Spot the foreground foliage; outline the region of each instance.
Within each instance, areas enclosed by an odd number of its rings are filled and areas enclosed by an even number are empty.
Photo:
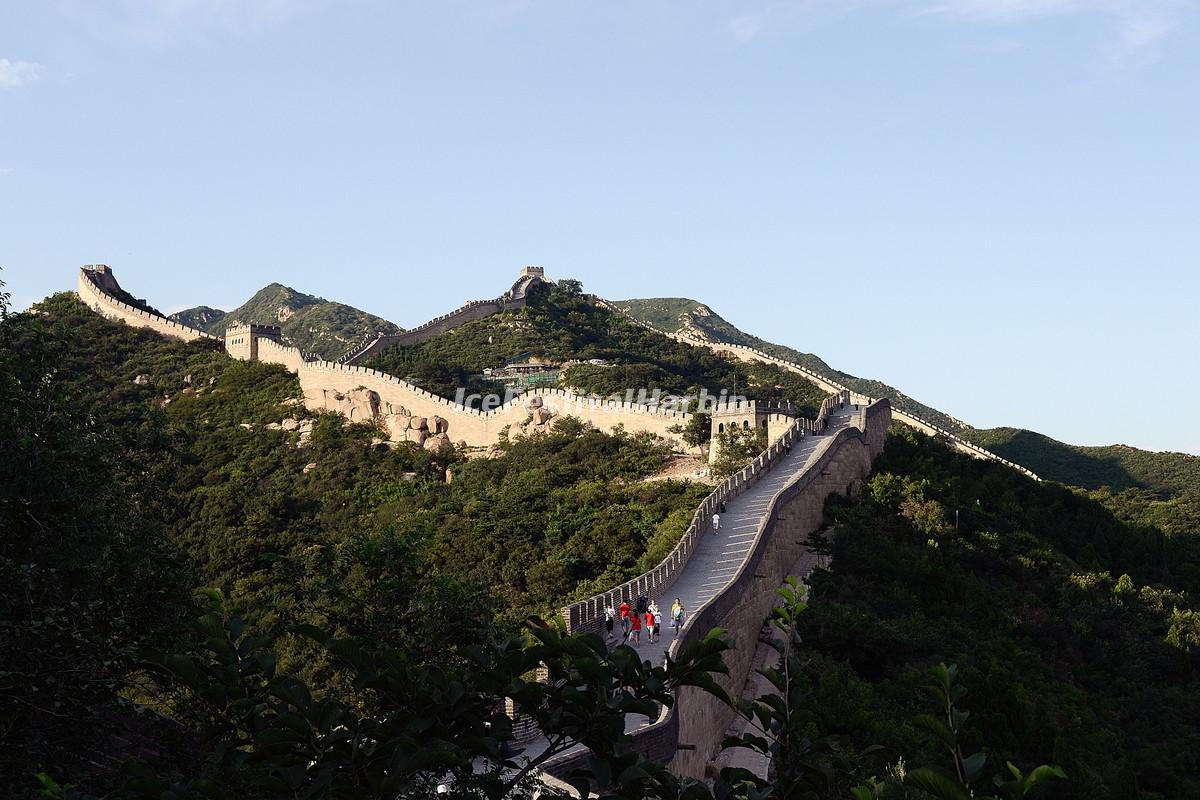
[[[983,745],[1022,766],[1050,758],[1072,777],[1054,796],[1086,798],[1184,797],[1200,795],[1200,725],[1200,620],[1194,601],[1200,553],[1198,531],[1174,534],[1127,524],[1084,494],[1028,480],[999,466],[968,460],[917,434],[894,428],[860,504],[833,503],[832,573],[817,573],[809,611],[800,624],[807,653],[798,679],[803,687],[792,703],[814,738],[844,736],[855,747],[881,745],[880,766],[899,754],[933,763],[943,745],[925,738],[907,723],[918,711],[912,692],[933,664],[957,663],[957,683],[976,697],[971,730],[960,741],[966,753]]]

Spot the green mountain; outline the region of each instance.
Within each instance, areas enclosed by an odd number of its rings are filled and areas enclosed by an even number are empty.
[[[203,330],[208,330],[219,322],[227,313],[223,310],[202,305],[171,314],[170,318],[175,321],[186,326]]]
[[[378,333],[399,333],[402,329],[389,321],[347,305],[300,292],[278,283],[272,283],[262,289],[243,305],[227,313],[204,306],[184,310],[171,316],[175,320],[220,336],[230,324],[253,323],[280,325],[285,343],[328,359],[335,359],[343,355],[350,346],[367,335]]]
[[[833,369],[817,356],[766,341],[740,330],[704,304],[687,298],[651,298],[614,301],[615,305],[639,321],[668,332],[678,332],[709,341],[745,345],[799,364],[815,372],[871,396],[888,396],[896,406],[956,432],[961,437],[1036,472],[1045,479],[1093,490],[1107,486],[1114,490],[1147,489],[1170,497],[1186,491],[1200,491],[1200,457],[1180,453],[1147,451],[1124,445],[1088,447],[1067,444],[1033,431],[1012,428],[976,429],[945,413],[917,401],[897,389],[877,381],[864,379]]]
[[[896,388],[875,380],[861,378],[834,369],[816,355],[769,342],[740,330],[703,303],[687,298],[648,298],[613,301],[615,305],[637,320],[669,333],[680,333],[708,341],[729,343],[751,347],[798,364],[818,374],[869,396],[890,398],[895,406],[939,425],[947,430],[957,431],[968,427],[965,423],[941,411],[917,401]]]
[[[1173,495],[1190,490],[1200,490],[1200,457],[1176,452],[1151,452],[1120,444],[1095,447],[1070,445],[1030,430],[1003,427],[992,429],[968,429],[960,433],[963,438],[1033,470],[1044,478],[1088,489],[1096,489],[1106,486],[1118,491],[1132,488],[1149,489],[1162,494]]]
[[[529,291],[526,308],[476,320],[412,346],[394,346],[374,355],[364,365],[404,378],[440,395],[453,398],[458,387],[468,387],[471,393],[495,392],[497,387],[479,381],[483,369],[499,367],[518,355],[537,357],[564,366],[562,383],[586,393],[604,396],[642,390],[679,395],[697,395],[701,388],[714,396],[734,389],[761,400],[789,400],[809,415],[815,414],[826,393],[803,377],[771,364],[736,362],[718,357],[707,348],[684,344],[642,327],[563,283],[560,287],[536,286]],[[592,359],[602,360],[602,365],[582,363]]]

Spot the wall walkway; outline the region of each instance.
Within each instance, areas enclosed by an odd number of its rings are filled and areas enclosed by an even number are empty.
[[[847,392],[827,398],[816,421],[800,420],[740,473],[724,481],[701,505],[678,547],[652,571],[609,591],[568,606],[562,611],[568,630],[602,633],[603,607],[646,595],[666,613],[675,597],[680,597],[689,615],[678,637],[665,625],[660,642],[638,646],[642,659],[659,664],[666,654],[677,655],[682,644],[701,638],[715,626],[732,632],[737,644],[725,657],[731,673],[719,680],[730,693],[738,694],[750,673],[760,627],[775,603],[775,589],[806,550],[806,537],[819,527],[828,494],[858,492],[875,456],[881,452],[890,420],[890,405],[886,399],[867,407],[853,404]],[[685,688],[678,693],[676,705],[653,720],[632,716],[626,721],[636,749],[648,757],[670,762],[673,772],[700,777],[719,751],[725,730],[733,718],[733,711],[705,693]],[[547,762],[546,772],[562,775],[587,761],[587,750],[577,746]],[[718,534],[712,531],[711,514],[723,501],[726,507]],[[529,754],[541,753],[546,741],[535,737],[526,747]]]

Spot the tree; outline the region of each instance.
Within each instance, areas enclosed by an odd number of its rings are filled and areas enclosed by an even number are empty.
[[[763,428],[740,428],[732,425],[725,431],[717,434],[715,444],[718,449],[717,457],[713,463],[713,474],[724,477],[738,472],[767,447],[767,431]]]
[[[77,773],[92,770],[90,750],[100,736],[140,644],[159,640],[178,623],[181,609],[175,561],[163,544],[162,519],[156,514],[156,497],[166,493],[157,473],[131,454],[120,435],[98,422],[97,408],[71,393],[56,379],[62,355],[36,315],[8,313],[8,295],[0,293],[0,458],[0,780],[8,788],[29,786],[31,765]],[[157,437],[162,431],[149,424],[132,435]]]

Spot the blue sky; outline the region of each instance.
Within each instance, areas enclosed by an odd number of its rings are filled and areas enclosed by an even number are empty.
[[[1021,425],[1079,444],[1117,443],[1200,453],[1197,301],[1200,284],[1200,8],[1183,0],[818,0],[759,3],[401,2],[297,0],[48,0],[39,4],[0,0],[0,267],[18,306],[72,285],[78,264],[108,262],[126,287],[166,310],[198,304],[233,307],[271,280],[352,304],[410,327],[467,299],[496,295],[529,262],[608,297],[687,296],[702,300],[745,330],[822,356],[838,369],[884,380],[977,426]]]

